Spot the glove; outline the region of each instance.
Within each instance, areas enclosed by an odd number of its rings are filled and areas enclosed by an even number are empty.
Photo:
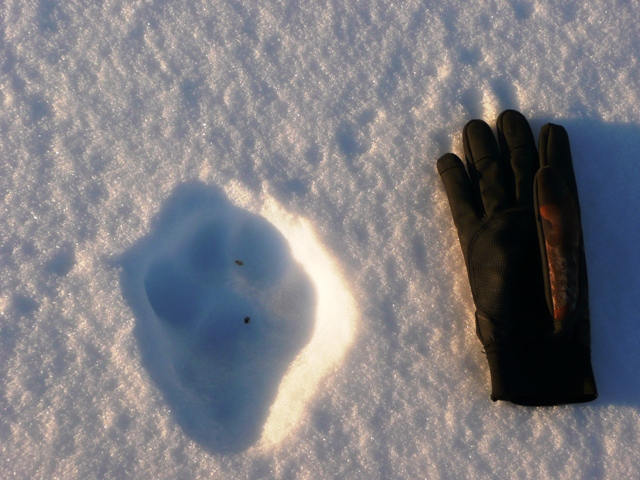
[[[497,120],[498,143],[489,127],[483,120],[471,120],[463,129],[463,143],[467,169],[456,155],[448,152],[438,160],[437,167],[445,188],[463,252],[476,311],[476,331],[488,360],[491,378],[491,399],[533,406],[586,402],[597,399],[597,390],[591,364],[590,333],[587,275],[577,190],[567,133],[562,126],[551,124],[542,126],[537,153],[530,125],[521,113],[507,109]]]

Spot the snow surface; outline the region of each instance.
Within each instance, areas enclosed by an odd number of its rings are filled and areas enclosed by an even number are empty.
[[[0,478],[86,479],[297,478],[401,479],[428,478],[640,478],[640,338],[639,167],[640,137],[640,3],[635,0],[562,1],[360,0],[3,0],[0,4],[0,270]],[[601,396],[592,405],[528,408],[488,400],[488,371],[472,322],[473,307],[461,253],[434,161],[447,150],[461,153],[460,130],[471,117],[493,120],[503,108],[517,108],[530,118],[535,132],[548,120],[565,125],[571,138],[582,209],[591,294],[594,368]]]

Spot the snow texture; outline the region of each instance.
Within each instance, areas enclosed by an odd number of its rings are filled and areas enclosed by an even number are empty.
[[[640,4],[637,0],[558,1],[514,0],[351,0],[5,0],[0,3],[0,440],[0,478],[275,479],[556,478],[640,478],[640,323],[640,272],[638,189],[640,182]],[[530,119],[535,133],[548,121],[564,125],[570,136],[579,191],[589,274],[594,368],[601,397],[592,404],[529,409],[488,400],[488,369],[473,328],[473,306],[461,253],[434,161],[445,151],[461,152],[460,130],[471,117],[493,121],[505,108],[517,108]]]

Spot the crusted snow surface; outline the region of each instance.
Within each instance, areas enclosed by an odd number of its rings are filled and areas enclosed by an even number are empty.
[[[407,479],[422,478],[640,478],[640,380],[639,275],[637,187],[640,182],[640,5],[637,0],[560,1],[360,0],[3,0],[0,9],[0,478],[149,478]],[[473,328],[473,306],[461,253],[434,161],[445,151],[461,152],[460,129],[472,117],[492,122],[507,107],[521,110],[535,129],[550,121],[566,126],[572,142],[589,270],[594,368],[601,396],[590,405],[526,408],[488,400],[488,369]]]

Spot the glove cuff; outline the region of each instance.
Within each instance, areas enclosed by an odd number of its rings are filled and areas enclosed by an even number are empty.
[[[590,349],[582,345],[564,341],[548,340],[534,345],[494,344],[485,348],[490,371],[492,388],[491,397],[493,401],[502,400],[525,406],[547,406],[588,402],[597,398],[597,391],[590,358]]]

